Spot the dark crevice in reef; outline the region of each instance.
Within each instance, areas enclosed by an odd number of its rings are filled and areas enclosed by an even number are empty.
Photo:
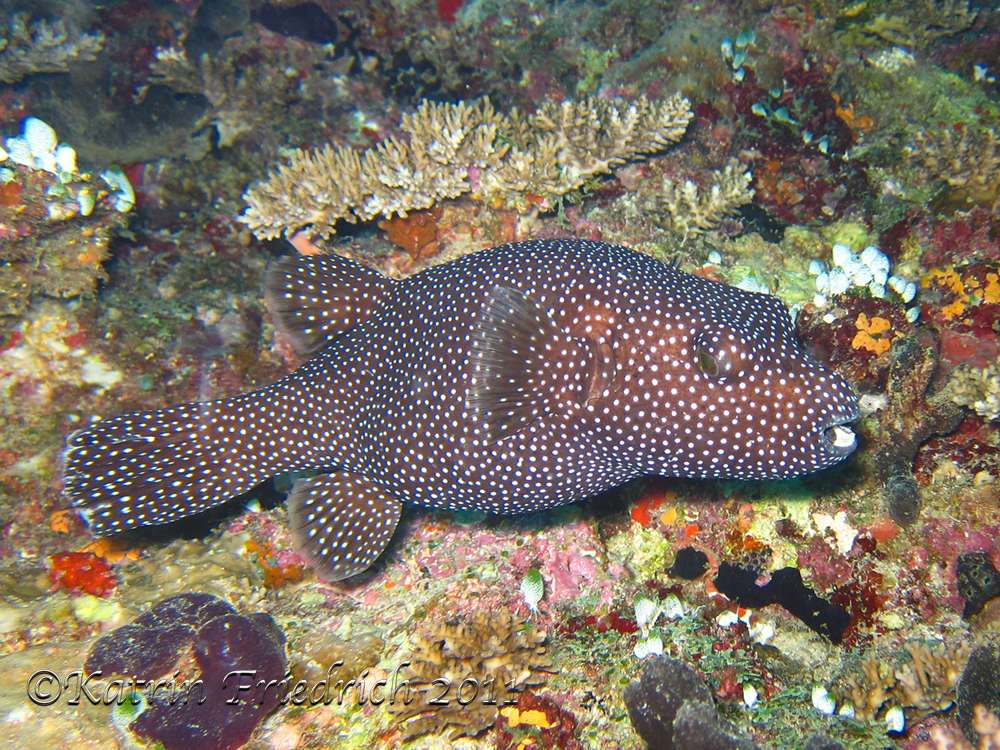
[[[329,17],[319,5],[309,2],[293,5],[284,5],[266,4],[252,11],[251,16],[252,20],[264,26],[273,32],[285,36],[293,36],[309,42],[324,44],[337,42],[339,37],[338,27],[335,21]]]

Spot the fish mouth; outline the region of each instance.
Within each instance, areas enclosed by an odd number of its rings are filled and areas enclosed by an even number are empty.
[[[830,422],[820,430],[825,445],[834,455],[845,456],[856,450],[858,443],[857,436],[851,424],[860,417],[856,411],[852,415]]]

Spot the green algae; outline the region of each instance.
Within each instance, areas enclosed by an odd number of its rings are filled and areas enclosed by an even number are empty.
[[[819,230],[820,235],[829,245],[840,244],[846,245],[856,251],[877,242],[877,235],[867,226],[860,222],[846,219],[826,225]]]
[[[830,717],[820,713],[811,705],[811,687],[803,685],[792,685],[784,688],[771,697],[756,704],[751,711],[740,711],[737,716],[729,717],[756,729],[766,731],[770,739],[768,746],[777,750],[789,750],[802,747],[803,738],[813,734],[822,734],[858,750],[884,750],[887,743],[884,726],[858,721],[844,717]],[[720,712],[725,715],[728,704],[722,704],[723,708]]]
[[[920,58],[899,53],[884,52],[874,58],[877,63],[852,66],[850,73],[859,114],[871,117],[876,126],[852,150],[851,156],[887,169],[899,180],[903,195],[918,203],[925,198],[915,166],[904,154],[904,148],[912,142],[912,134],[921,128],[932,131],[942,126],[950,127],[956,124],[1000,123],[1000,106],[982,86]]]
[[[82,594],[73,600],[72,607],[74,617],[84,623],[118,623],[124,619],[124,611],[118,602],[101,598],[88,594]]]
[[[576,93],[581,96],[589,94],[597,89],[604,74],[613,60],[619,55],[618,50],[614,48],[602,50],[589,45],[582,45],[578,51],[578,65],[580,77],[576,84]]]
[[[812,301],[815,294],[815,279],[808,271],[810,261],[819,256],[821,244],[818,240],[805,246],[800,241],[801,233],[810,231],[803,228],[789,227],[781,244],[769,243],[756,233],[741,236],[725,244],[721,272],[725,282],[738,286],[757,283],[761,284],[792,308]],[[732,264],[726,263],[725,258],[733,258]],[[796,235],[793,230],[799,230],[800,234]]]
[[[646,528],[636,523],[627,530],[611,538],[607,544],[609,557],[627,568],[640,580],[652,580],[664,577],[670,560],[673,554],[673,544],[658,531]]]

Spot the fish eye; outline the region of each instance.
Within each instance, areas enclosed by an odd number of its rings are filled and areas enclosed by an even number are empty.
[[[739,334],[729,328],[720,328],[702,331],[696,338],[693,352],[698,368],[703,375],[711,379],[718,380],[739,376],[750,362],[750,347]]]
[[[702,373],[711,378],[717,378],[720,373],[720,369],[719,362],[716,356],[709,351],[704,346],[699,346],[696,351],[698,365]]]

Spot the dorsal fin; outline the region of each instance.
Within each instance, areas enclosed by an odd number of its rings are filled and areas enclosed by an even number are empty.
[[[368,318],[385,299],[392,283],[390,279],[353,261],[337,255],[317,256],[290,256],[273,264],[267,271],[265,279],[265,301],[279,330],[289,337],[298,355],[308,356],[329,344],[337,336]]]
[[[588,398],[592,378],[594,350],[584,339],[575,338],[561,328],[545,310],[521,291],[506,287],[495,287],[478,320],[472,342],[473,376],[465,406],[484,425],[490,442],[501,440],[520,431],[544,415],[551,415],[583,404]]]

